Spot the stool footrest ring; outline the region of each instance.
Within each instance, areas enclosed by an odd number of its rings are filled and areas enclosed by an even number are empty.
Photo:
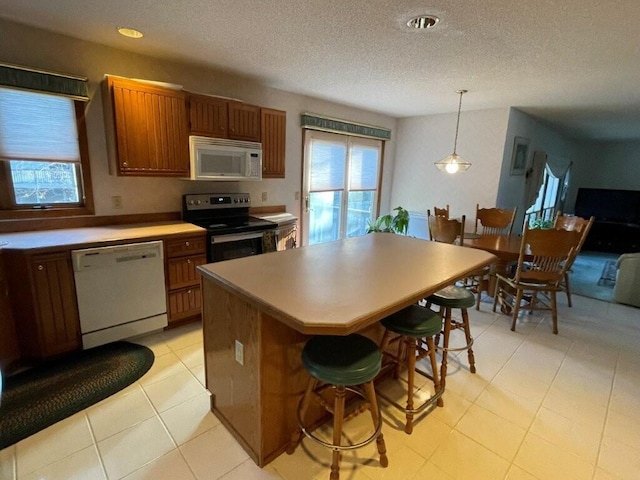
[[[374,441],[380,434],[382,426],[382,418],[378,407],[378,423],[373,434],[364,440],[356,444],[350,445],[335,445],[324,440],[315,435],[311,432],[303,425],[303,421],[300,417],[300,403],[297,410],[298,424],[303,434],[315,442],[330,449],[338,451],[358,449]],[[353,393],[366,401],[366,397],[364,393],[354,387],[344,386],[345,390]],[[329,388],[336,388],[332,384]]]
[[[438,345],[435,346],[435,349],[442,352],[446,351],[448,352],[463,351],[467,350],[472,347],[473,343],[474,345],[474,340],[472,336],[469,342],[469,343],[464,346],[460,347],[449,347],[445,348]]]

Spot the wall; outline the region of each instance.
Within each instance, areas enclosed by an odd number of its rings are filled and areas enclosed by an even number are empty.
[[[633,190],[640,190],[640,141],[617,141],[615,142],[596,142],[586,143],[581,151],[580,162],[576,162],[573,171],[573,179],[567,197],[567,204],[572,212],[579,187]]]
[[[456,114],[448,114],[413,117],[398,120],[394,176],[392,186],[391,207],[402,206],[411,212],[410,234],[421,237],[426,233],[426,210],[450,205],[451,216],[467,215],[468,230],[475,220],[476,203],[482,206],[495,205],[498,194],[498,183],[502,166],[504,143],[509,117],[509,109],[474,110],[461,112],[457,151],[462,158],[473,163],[468,172],[451,175],[438,170],[433,163],[452,153],[455,134]]]
[[[87,108],[87,124],[96,215],[111,215],[181,211],[181,194],[188,193],[223,192],[235,191],[250,192],[253,206],[284,204],[290,212],[299,217],[300,205],[294,195],[301,187],[302,141],[300,113],[309,112],[392,129],[392,140],[386,145],[380,210],[388,212],[391,180],[394,160],[396,120],[391,117],[271,88],[237,74],[190,64],[158,59],[128,52],[18,24],[0,19],[2,38],[0,45],[0,62],[9,63],[85,76],[89,78],[90,102]],[[261,182],[193,182],[172,178],[120,177],[109,174],[108,164],[107,142],[114,142],[105,133],[101,82],[105,74],[181,84],[188,91],[241,99],[248,103],[287,111],[286,179],[266,179]],[[110,197],[115,195],[122,196],[123,209],[113,209]],[[261,202],[261,192],[267,192],[267,202]]]
[[[510,175],[512,154],[515,136],[530,139],[527,166],[531,165],[533,152],[540,150],[546,152],[549,157],[554,157],[572,162],[576,165],[581,162],[583,149],[580,143],[568,138],[532,117],[512,107],[509,113],[509,123],[505,139],[497,201],[497,206],[511,209],[517,206],[518,212],[516,219],[516,226],[522,225],[525,210],[528,206],[524,205],[525,175]],[[519,231],[517,227],[514,231]],[[574,182],[573,178],[569,181]]]

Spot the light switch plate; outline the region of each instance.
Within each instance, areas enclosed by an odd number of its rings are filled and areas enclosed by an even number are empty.
[[[241,365],[244,365],[244,347],[242,343],[237,340],[235,342],[235,361]]]

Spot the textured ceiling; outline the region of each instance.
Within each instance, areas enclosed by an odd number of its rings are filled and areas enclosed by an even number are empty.
[[[185,60],[247,75],[274,88],[326,99],[398,117],[414,116],[457,111],[457,88],[469,89],[463,100],[463,110],[515,107],[564,129],[570,136],[601,140],[640,139],[640,0],[610,0],[604,3],[593,0],[443,0],[434,2],[393,0],[174,0],[166,3],[153,0],[0,0],[0,17],[119,48],[158,57]],[[413,32],[404,26],[412,15],[433,14],[441,20],[431,31]],[[133,41],[117,35],[115,26],[129,26],[144,31],[144,39]]]

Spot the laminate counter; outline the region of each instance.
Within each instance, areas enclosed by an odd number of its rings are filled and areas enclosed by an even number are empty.
[[[96,227],[61,229],[0,234],[0,248],[7,250],[20,250],[39,251],[68,249],[75,248],[87,248],[99,246],[113,245],[133,241],[142,241],[152,238],[163,238],[170,235],[205,233],[205,229],[183,221],[168,221],[162,222],[116,225]]]
[[[207,387],[212,394],[212,411],[231,431],[258,465],[263,466],[284,451],[295,424],[296,405],[304,389],[307,376],[300,362],[300,351],[311,334],[345,335],[375,327],[379,320],[425,297],[471,272],[495,261],[496,257],[484,251],[384,233],[377,233],[346,240],[231,260],[197,267],[203,279],[203,328]]]

